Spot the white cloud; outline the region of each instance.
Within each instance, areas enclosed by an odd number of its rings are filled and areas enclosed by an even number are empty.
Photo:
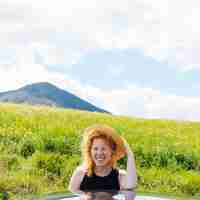
[[[200,121],[200,97],[190,97],[178,96],[171,94],[165,95],[167,94],[161,94],[160,91],[154,90],[150,88],[140,88],[136,86],[121,90],[104,91],[100,90],[92,90],[89,92],[95,96],[90,99],[95,101],[95,98],[101,100],[100,105],[104,105],[104,108],[116,114],[121,115],[133,116],[145,118],[163,118],[168,119],[183,120]]]
[[[16,55],[13,60],[14,60],[13,63],[2,64],[1,62],[0,67],[0,91],[5,91],[10,90],[17,89],[27,84],[41,82],[50,82],[62,88],[68,89],[71,88],[76,88],[76,81],[70,79],[66,74],[61,74],[63,73],[49,71],[48,67],[47,65],[39,64],[36,61],[33,51],[35,49],[29,48],[24,48],[26,47],[17,49],[17,51]]]
[[[61,51],[63,55],[68,56],[63,52],[72,50],[68,60],[73,53],[75,58],[89,49],[98,47],[103,48],[139,48],[143,50],[145,54],[151,56],[160,61],[166,61],[172,64],[178,65],[180,69],[186,70],[190,70],[194,68],[200,68],[200,60],[198,54],[200,47],[200,42],[199,38],[200,30],[198,23],[200,12],[200,2],[195,0],[181,0],[181,6],[179,0],[158,1],[152,0],[137,0],[133,1],[129,0],[119,1],[110,0],[109,2],[105,0],[100,1],[90,0],[83,1],[75,0],[70,2],[63,0],[58,1],[36,0],[32,1],[18,0],[13,1],[9,0],[3,0],[0,4],[0,17],[1,25],[0,38],[0,43],[6,46],[18,46],[26,44],[32,46],[32,44],[39,43],[41,48],[46,49],[44,54],[47,63],[56,62],[62,63],[66,61],[63,56],[55,55],[56,59],[51,59],[51,47],[54,47],[53,53]],[[73,57],[72,62],[76,62]]]

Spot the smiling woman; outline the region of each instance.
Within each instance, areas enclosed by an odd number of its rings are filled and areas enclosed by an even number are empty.
[[[127,142],[123,138],[118,135],[114,129],[108,126],[104,125],[94,125],[94,126],[87,128],[83,136],[82,151],[84,163],[75,170],[71,178],[69,186],[69,190],[73,192],[87,191],[108,190],[113,190],[117,191],[123,189],[133,189],[136,185],[137,180],[134,156]],[[127,170],[117,169],[116,166],[116,162],[120,159],[125,156],[126,154],[128,158],[127,163]]]

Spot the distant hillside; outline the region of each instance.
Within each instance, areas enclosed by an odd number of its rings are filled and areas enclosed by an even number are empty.
[[[0,93],[0,102],[22,103],[25,103],[33,105],[44,105],[75,109],[84,110],[95,112],[104,112],[108,113],[107,111],[97,107],[86,101],[64,90],[62,90],[55,86],[47,82],[40,82],[42,83],[37,83],[28,85],[17,90],[16,90],[5,92]]]

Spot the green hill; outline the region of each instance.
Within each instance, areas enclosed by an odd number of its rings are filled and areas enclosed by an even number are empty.
[[[135,154],[139,181],[137,191],[142,192],[149,192],[164,193],[178,195],[200,196],[200,123],[170,121],[168,120],[149,120],[132,118],[120,116],[114,116],[103,113],[93,113],[84,111],[72,110],[57,108],[9,104],[0,104],[0,192],[7,191],[12,199],[29,199],[32,195],[52,192],[65,191],[67,190],[69,180],[74,169],[81,161],[80,152],[80,143],[83,131],[86,127],[95,123],[101,123],[110,125],[126,138]],[[125,159],[123,159],[118,163],[120,167],[125,167]]]
[[[30,84],[16,90],[4,92],[0,92],[0,102],[13,103],[19,104],[21,103],[25,103],[31,105],[43,105],[48,106],[65,108],[72,109],[87,110],[85,111],[109,113],[108,111],[102,109],[95,106],[88,102],[69,92],[65,90],[63,90],[50,83],[46,82],[38,82],[40,83],[36,83]]]

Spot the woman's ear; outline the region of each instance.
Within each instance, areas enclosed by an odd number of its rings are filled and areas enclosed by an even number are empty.
[[[117,146],[114,142],[112,145],[112,149],[114,153],[115,152],[117,148]]]

